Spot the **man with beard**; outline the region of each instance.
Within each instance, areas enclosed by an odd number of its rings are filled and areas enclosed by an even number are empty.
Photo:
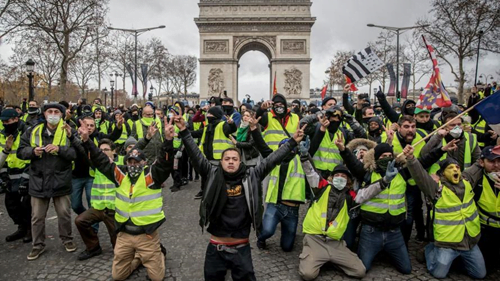
[[[348,141],[352,139],[341,126],[343,119],[343,113],[339,106],[333,106],[327,110],[317,126],[313,137],[312,138],[309,152],[312,157],[315,167],[320,171],[323,178],[327,178],[335,167],[343,163],[338,148],[335,144],[336,139],[341,138]]]
[[[293,137],[254,168],[248,168],[241,160],[241,155],[239,150],[235,148],[228,148],[223,151],[220,160],[216,165],[204,157],[189,134],[184,121],[180,116],[175,116],[176,125],[181,129],[180,134],[187,151],[202,175],[207,175],[207,184],[200,207],[200,225],[203,229],[208,225],[207,231],[212,235],[206,253],[204,271],[205,281],[224,281],[228,269],[231,269],[232,279],[236,281],[256,280],[253,267],[249,241],[250,229],[252,224],[258,235],[261,222],[262,214],[260,191],[262,179],[294,149],[304,136],[303,130],[297,130]],[[250,128],[260,135],[256,123]]]
[[[32,242],[31,231],[31,208],[30,197],[28,193],[29,179],[28,169],[30,161],[17,158],[16,154],[20,141],[22,135],[26,129],[24,123],[19,121],[19,116],[17,111],[13,109],[4,109],[0,116],[4,128],[0,134],[0,145],[3,149],[2,153],[8,155],[5,163],[2,168],[2,177],[6,183],[7,189],[5,197],[5,206],[10,217],[18,227],[16,231],[5,238],[8,243],[22,238],[24,243]],[[5,172],[5,178],[3,175]]]
[[[279,143],[286,138],[291,138],[299,125],[299,118],[297,114],[291,112],[287,107],[287,102],[285,97],[279,93],[274,95],[271,101],[264,102],[258,110],[256,116],[257,118],[261,117],[259,122],[264,128],[263,134],[264,140],[270,148],[274,151],[278,148]],[[270,107],[271,111],[267,111]]]
[[[431,137],[427,144],[422,149],[421,153],[423,154],[427,153],[434,148],[446,145],[449,141],[455,140],[457,143],[458,149],[443,156],[442,161],[446,158],[453,158],[459,165],[461,171],[469,167],[479,159],[481,154],[476,135],[463,131],[461,118],[457,118],[445,128],[438,131],[438,133]],[[446,123],[456,117],[457,113],[450,113],[445,116],[443,122]],[[431,167],[430,172],[431,174],[436,173],[439,168],[437,164]]]
[[[422,191],[433,200],[434,206],[432,211],[434,242],[429,243],[425,248],[425,257],[427,268],[435,278],[445,278],[454,260],[461,256],[462,266],[470,277],[480,280],[486,276],[486,268],[482,253],[478,246],[481,231],[480,220],[474,200],[474,193],[470,178],[466,173],[462,174],[458,162],[450,158],[440,161],[438,174],[439,180],[435,180],[414,157],[413,147],[409,146],[404,149],[407,160],[408,169]]]
[[[222,152],[227,149],[234,147],[234,145],[229,137],[232,134],[237,131],[237,128],[230,118],[227,122],[222,121],[224,113],[220,106],[213,106],[208,109],[208,111],[206,115],[207,125],[197,131],[190,132],[193,138],[200,138],[200,143],[199,148],[207,160],[214,164],[219,162],[222,156]],[[199,199],[202,197],[206,182],[207,177],[200,173],[202,175],[201,190],[195,197],[195,199]]]
[[[143,150],[146,156],[148,164],[149,166],[153,163],[161,149],[164,138],[163,133],[164,135],[163,128],[161,122],[155,119],[154,110],[151,106],[145,106],[142,113],[142,118],[141,118],[134,122],[132,129],[132,136],[138,141],[146,136],[147,132],[149,126],[154,123],[158,129],[158,130],[149,142],[147,146]]]

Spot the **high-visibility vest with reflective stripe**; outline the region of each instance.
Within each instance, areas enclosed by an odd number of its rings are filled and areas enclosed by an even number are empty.
[[[500,196],[496,196],[486,176],[483,175],[482,186],[483,187],[482,192],[480,198],[477,202],[478,211],[480,218],[480,224],[486,225],[497,228],[500,228]]]
[[[56,129],[56,130],[52,144],[56,146],[68,146],[66,130],[63,127],[63,120],[61,119]],[[43,147],[42,129],[44,128],[44,123],[40,123],[33,128],[31,133],[31,137],[30,141],[31,147]]]
[[[415,158],[419,158],[422,149],[425,145],[426,144],[424,141],[415,146],[415,142],[416,143],[422,139],[422,138],[419,133],[416,133],[414,138],[412,142],[412,146],[414,147],[414,153],[413,153]],[[403,148],[401,144],[398,137],[394,136],[392,143],[394,155],[398,155],[403,152],[404,146]],[[408,179],[408,183],[413,186],[417,185],[416,184],[415,180],[413,178],[409,178],[411,179]]]
[[[472,154],[474,150],[477,145],[477,139],[475,134],[471,134],[466,132],[464,132],[464,136],[466,140],[465,146],[463,147],[465,148],[464,155],[464,169],[468,168],[473,164],[472,161]],[[429,170],[430,175],[431,174],[435,174],[440,168],[438,163],[434,163]],[[440,159],[440,161],[445,160],[447,157],[447,153],[445,153]],[[442,146],[445,146],[447,143],[444,137],[442,141]]]
[[[347,204],[345,200],[342,208],[333,221],[327,223],[328,201],[329,197],[329,193],[332,187],[328,185],[319,200],[313,202],[307,213],[303,222],[303,233],[317,235],[325,235],[335,240],[340,240],[343,236],[349,222],[349,218]]]
[[[155,223],[165,218],[163,210],[163,201],[161,189],[151,189],[147,187],[144,172],[143,171],[133,186],[128,175],[125,176],[120,185],[116,190],[115,211],[115,220],[119,223],[123,223],[130,219],[135,225],[142,226]]]
[[[94,179],[91,191],[91,200],[90,200],[92,208],[99,210],[103,210],[106,208],[111,210],[115,210],[116,187],[114,183],[105,176],[98,170],[95,171]],[[118,165],[123,165],[123,157],[119,156],[117,161],[115,163]]]
[[[143,126],[149,127],[149,125],[146,125],[141,118],[138,120],[134,122],[136,128],[136,132],[138,140],[145,137]],[[160,135],[161,140],[163,141],[162,126],[161,120],[159,123],[158,120],[160,119],[156,120],[155,120],[157,128],[158,128],[158,132]]]
[[[487,122],[482,118],[480,118],[473,126],[474,130],[478,132],[479,133],[484,134],[486,131]],[[485,143],[481,142],[478,142],[478,144],[479,146],[484,148],[485,147]]]
[[[193,129],[194,131],[198,131],[201,127],[201,125],[204,123],[200,122],[193,122]],[[196,138],[193,140],[197,141],[198,139]]]
[[[386,143],[387,141],[387,133],[384,131],[383,131],[380,136],[380,143]],[[367,137],[366,138],[370,140],[374,140],[369,134],[369,132],[366,133]]]
[[[327,171],[325,170],[331,171],[338,165],[344,164],[338,148],[335,144],[335,142],[338,138],[337,134],[335,134],[333,139],[330,138],[330,132],[326,131],[322,140],[318,148],[313,157],[313,162],[316,168],[320,170]],[[342,133],[339,129],[339,133],[342,134]]]
[[[22,169],[26,167],[30,162],[30,160],[22,160],[18,158],[17,157],[17,150],[20,144],[21,132],[18,132],[17,136],[12,145],[8,156],[7,157],[5,162],[9,168],[14,169]],[[4,134],[0,134],[0,146],[3,150],[5,147],[6,140],[6,136]],[[29,179],[29,175],[25,175],[28,177]]]
[[[283,131],[283,127],[276,118],[274,118],[272,112],[267,112],[268,116],[268,124],[266,129],[263,133],[263,139],[267,144],[273,151],[277,150],[280,142],[285,139],[290,137]],[[298,116],[295,113],[291,113],[285,128],[291,137],[294,134],[300,121]]]
[[[100,119],[99,126],[98,125],[99,132],[101,132],[105,134],[109,134],[110,132],[109,133],[110,126],[110,122],[107,120]]]
[[[128,138],[128,133],[125,124],[122,124],[122,132],[119,139],[114,142],[117,144],[124,144],[125,142]],[[116,127],[116,124],[113,123],[112,128],[113,131]]]
[[[216,160],[220,160],[222,156],[222,152],[227,149],[229,148],[233,148],[235,146],[229,138],[225,136],[223,129],[225,122],[219,122],[216,127],[214,133],[212,145],[213,145],[213,159]],[[203,154],[204,152],[203,145],[204,145],[206,134],[207,127],[204,128],[199,148]]]
[[[24,115],[20,117],[20,120],[24,121],[25,123],[29,114],[24,114]]]
[[[381,192],[376,196],[361,205],[361,210],[370,212],[378,214],[384,214],[388,212],[393,216],[397,216],[406,212],[406,205],[405,196],[406,186],[406,182],[399,172],[398,175],[391,181],[390,185]],[[376,182],[382,178],[380,174],[373,172],[371,176],[371,183]]]
[[[173,143],[173,147],[177,149],[181,147],[182,141],[179,136],[180,129],[176,126],[178,125],[174,125],[175,137],[174,135]]]
[[[305,174],[303,168],[301,164],[300,158],[297,154],[290,162],[288,166],[287,174],[282,191],[281,200],[286,201],[290,201],[305,202]],[[269,176],[269,185],[267,191],[266,198],[266,202],[271,203],[277,203],[278,198],[280,175],[280,165],[277,165],[272,171]]]
[[[454,192],[445,186],[439,183],[442,189],[440,198],[438,199],[432,212],[435,216],[433,221],[434,235],[435,240],[439,242],[457,243],[463,241],[466,229],[469,236],[473,238],[480,234],[480,223],[475,202],[474,201],[474,193],[470,184],[470,183],[464,180],[465,189],[463,201],[461,201]]]

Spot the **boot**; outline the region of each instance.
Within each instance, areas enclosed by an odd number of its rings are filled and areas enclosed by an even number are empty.
[[[27,231],[26,229],[22,227],[18,227],[18,230],[10,235],[6,236],[6,241],[9,242],[10,242],[21,239],[25,236]]]
[[[28,243],[32,242],[32,235],[31,228],[27,230],[26,234],[23,238],[23,243]]]

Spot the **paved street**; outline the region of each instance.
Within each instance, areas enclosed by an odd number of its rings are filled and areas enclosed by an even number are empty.
[[[0,280],[111,280],[111,269],[112,251],[105,227],[101,223],[100,234],[103,255],[81,262],[76,259],[78,253],[83,250],[84,246],[74,224],[73,233],[78,249],[76,253],[67,253],[59,241],[57,227],[57,221],[52,205],[48,215],[46,234],[46,252],[42,254],[38,260],[28,262],[26,257],[32,246],[18,242],[6,243],[4,237],[16,229],[5,211],[4,195],[0,195]],[[202,233],[198,223],[198,212],[199,200],[193,200],[193,196],[198,192],[198,183],[191,183],[179,192],[171,193],[168,189],[164,190],[166,222],[160,229],[161,240],[167,249],[167,264],[166,280],[184,281],[203,280],[203,270],[204,254],[209,238],[209,233]],[[295,251],[288,253],[283,253],[279,248],[279,228],[277,234],[268,241],[269,250],[259,251],[255,246],[255,238],[252,237],[254,267],[258,280],[301,280],[298,274],[298,256],[301,250],[302,234],[297,235]],[[422,245],[412,243],[410,247],[413,268],[412,275],[401,275],[392,267],[384,257],[380,257],[368,274],[363,280],[433,280],[427,271],[424,265],[417,262],[414,256],[416,249]],[[326,265],[317,280],[350,280],[346,276],[332,266]],[[127,280],[147,280],[145,268],[141,268]],[[464,275],[453,269],[448,280],[471,280]],[[493,276],[489,276],[487,280],[500,280],[500,273],[496,272]],[[301,218],[304,216],[305,208],[301,208]],[[167,183],[171,184],[171,178]]]

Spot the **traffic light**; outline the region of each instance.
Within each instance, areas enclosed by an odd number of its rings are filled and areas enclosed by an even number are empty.
[[[397,101],[398,103],[402,100],[401,99],[400,97],[397,97]]]

